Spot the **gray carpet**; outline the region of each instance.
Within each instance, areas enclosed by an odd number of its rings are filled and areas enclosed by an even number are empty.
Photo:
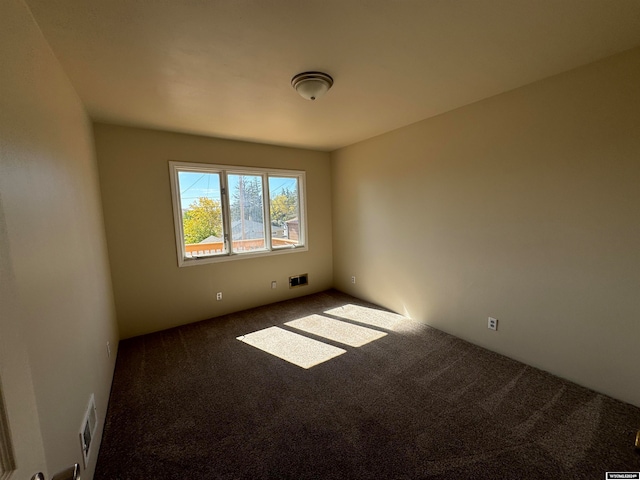
[[[333,290],[121,342],[95,480],[192,479],[559,479],[603,479],[607,471],[640,471],[640,455],[633,447],[636,429],[640,428],[640,409],[615,400],[475,346],[438,331],[395,317],[372,305]],[[273,326],[345,350],[342,354],[305,370],[236,338]],[[383,336],[356,348],[284,324],[314,313],[326,318],[387,333]]]

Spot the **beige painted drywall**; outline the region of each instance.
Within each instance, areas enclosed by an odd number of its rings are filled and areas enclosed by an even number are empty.
[[[119,326],[122,339],[327,289],[332,285],[332,251],[330,191],[330,161],[328,153],[256,144],[96,123],[94,127],[110,260]],[[179,161],[304,170],[306,174],[309,251],[178,268],[168,165],[169,160]],[[288,289],[288,276],[309,273],[309,286]],[[215,292],[223,292],[223,301],[216,301]],[[277,281],[278,289],[271,289],[272,280]]]
[[[22,334],[22,312],[17,300],[16,283],[9,247],[8,237],[1,194],[0,195],[0,370],[0,401],[4,401],[5,411],[9,417],[1,420],[7,422],[11,436],[8,447],[11,453],[14,478],[30,478],[36,472],[46,470],[46,465],[40,425],[26,343]],[[0,467],[0,478],[3,473]]]
[[[115,353],[118,336],[107,255],[91,124],[80,101],[22,0],[5,0],[0,18],[0,207],[2,287],[1,373],[9,410],[10,426],[19,450],[26,452],[20,459],[19,478],[32,478],[30,468],[39,467],[51,475],[75,463],[82,464],[79,431],[90,395],[94,392],[101,430],[106,411],[115,357],[107,358],[106,342],[111,341]],[[100,436],[98,432],[88,469],[82,471],[82,478],[89,480],[93,477]],[[45,463],[37,461],[39,451],[44,452]]]
[[[640,321],[640,49],[636,49],[336,151],[332,155],[334,258],[334,283],[337,288],[375,302],[457,336],[636,405],[640,405],[640,364],[637,360]],[[487,329],[487,316],[500,319],[497,333]],[[353,274],[358,279],[355,285],[349,282]]]

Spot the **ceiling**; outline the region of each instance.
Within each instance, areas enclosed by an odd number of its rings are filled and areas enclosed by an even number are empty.
[[[640,0],[138,0],[25,0],[92,118],[96,121],[330,151],[640,45]],[[289,83],[296,73],[320,69],[335,79],[334,87],[322,98],[314,102],[301,99]]]

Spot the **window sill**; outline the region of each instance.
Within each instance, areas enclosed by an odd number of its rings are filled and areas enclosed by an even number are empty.
[[[188,267],[206,264],[233,261],[271,256],[294,253],[303,252],[308,251],[308,246],[291,247],[285,247],[276,249],[269,251],[264,251],[237,253],[217,255],[183,258],[179,263],[178,267]]]

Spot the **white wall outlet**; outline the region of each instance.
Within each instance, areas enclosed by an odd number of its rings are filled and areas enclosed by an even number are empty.
[[[217,301],[221,301],[222,299],[222,292],[218,292],[216,295],[216,299]]]
[[[112,357],[111,356],[110,342],[108,340],[106,343],[106,346],[108,358]]]
[[[272,281],[271,284],[271,289],[276,289],[277,287],[277,283],[276,281]]]
[[[488,317],[488,328],[492,330],[497,331],[498,327],[498,320],[492,317]]]
[[[356,278],[357,277],[353,276],[351,278],[351,283],[354,284],[356,283]]]

